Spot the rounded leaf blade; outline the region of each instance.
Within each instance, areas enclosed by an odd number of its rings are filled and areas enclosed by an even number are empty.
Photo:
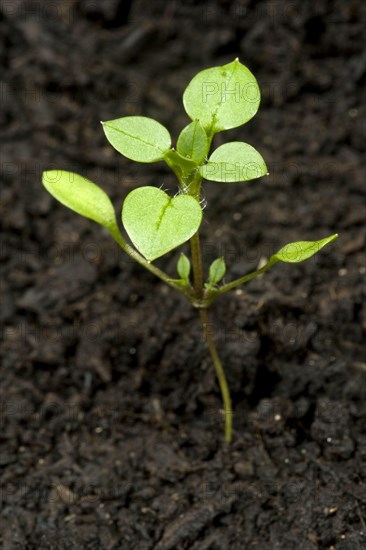
[[[209,68],[198,73],[188,85],[183,95],[183,102],[185,110],[192,120],[198,119],[205,130],[210,135],[219,131],[237,127],[242,125],[251,119],[257,112],[260,101],[260,91],[254,75],[237,59],[232,62],[223,66]]]
[[[268,174],[268,170],[263,158],[257,150],[249,144],[241,142],[229,142],[216,149],[212,154],[205,165],[201,166],[199,170],[202,177],[210,181],[223,182],[235,182],[246,181],[258,178]]]
[[[126,231],[136,248],[147,260],[152,261],[160,257],[190,239],[199,228],[202,218],[202,210],[197,200],[188,195],[179,195],[172,198],[163,191],[154,187],[146,186],[134,190],[128,194],[123,204],[122,213],[122,221]]]
[[[104,131],[107,138],[111,145],[120,153],[131,160],[144,163],[155,162],[163,159],[165,154],[171,147],[171,138],[167,129],[158,122],[148,117],[136,116],[130,116],[105,122],[102,122]]]

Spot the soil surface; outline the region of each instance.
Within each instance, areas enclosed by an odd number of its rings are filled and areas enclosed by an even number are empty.
[[[2,255],[1,486],[1,549],[234,550],[363,550],[366,546],[366,400],[364,263],[365,177],[361,161],[366,142],[365,104],[361,92],[365,84],[365,3],[360,0],[257,2],[247,0],[230,2],[79,0],[61,2],[1,1],[1,103]],[[186,85],[198,70],[230,62],[237,56],[255,73],[263,93],[259,114],[242,128],[217,135],[216,146],[226,140],[243,140],[258,148],[269,165],[270,177],[243,184],[208,184],[205,188],[205,220],[202,227],[204,264],[223,254],[229,266],[226,281],[254,270],[261,261],[289,241],[319,239],[338,231],[341,237],[312,260],[299,265],[278,264],[264,276],[216,301],[210,315],[232,392],[235,430],[232,446],[224,445],[220,394],[196,313],[185,300],[124,256],[102,228],[64,208],[47,194],[39,182],[43,169],[60,168],[81,173],[106,188],[119,212],[125,194],[137,185],[151,184],[175,190],[174,180],[162,163],[140,166],[120,156],[106,141],[99,121],[140,113],[160,120],[175,137],[188,120],[180,99]],[[178,251],[156,262],[174,275]]]

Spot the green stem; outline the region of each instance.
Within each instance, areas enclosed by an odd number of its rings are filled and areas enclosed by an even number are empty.
[[[201,301],[204,293],[203,282],[203,278],[202,261],[199,231],[197,231],[190,240],[192,260],[193,271],[194,287],[195,295],[197,302]],[[200,195],[202,178],[197,170],[197,172],[191,176],[187,189],[188,194],[194,197],[199,203],[200,199]]]
[[[225,438],[228,445],[232,439],[232,409],[230,393],[222,364],[217,351],[216,345],[213,339],[208,317],[207,308],[200,308],[199,311],[204,334],[212,360],[214,364],[221,392],[224,407],[225,423]]]
[[[199,234],[198,232],[190,239],[192,260],[194,283],[195,297],[199,302],[203,297],[203,280],[202,263],[201,250],[200,243]]]
[[[279,260],[270,261],[260,269],[254,272],[248,274],[231,282],[224,285],[218,288],[215,295],[215,298],[241,285],[250,281],[255,278],[264,273]]]
[[[204,293],[203,279],[202,260],[199,233],[198,231],[190,240],[194,283],[194,290],[197,303],[199,307],[199,312],[202,325],[203,331],[216,372],[221,392],[223,402],[225,418],[225,438],[227,443],[230,443],[232,438],[232,413],[230,393],[223,368],[210,328],[207,308],[205,304]],[[189,192],[198,200],[200,200],[200,191],[202,178],[198,175],[192,180]]]
[[[175,284],[174,280],[169,277],[166,273],[155,266],[149,262],[139,253],[134,249],[125,241],[120,233],[116,231],[111,232],[112,236],[122,249],[133,259],[154,275],[167,284],[173,288],[184,294],[188,297],[187,293],[185,289]]]

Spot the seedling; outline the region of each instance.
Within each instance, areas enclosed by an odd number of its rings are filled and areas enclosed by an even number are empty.
[[[185,297],[199,312],[205,337],[216,372],[223,400],[225,423],[225,437],[228,444],[232,438],[232,405],[224,370],[210,328],[208,308],[218,297],[264,273],[277,262],[294,263],[301,262],[311,257],[336,238],[336,234],[317,241],[302,241],[289,243],[272,256],[262,268],[221,285],[226,271],[225,258],[218,258],[209,266],[208,279],[204,280],[199,232],[202,219],[201,196],[203,180],[225,183],[249,181],[269,174],[261,153],[248,144],[241,142],[229,142],[209,153],[215,133],[243,125],[256,114],[260,101],[260,91],[255,77],[237,58],[233,62],[201,71],[190,82],[183,95],[184,108],[191,121],[181,132],[174,149],[169,131],[157,121],[143,116],[130,116],[101,123],[107,139],[119,153],[136,162],[149,163],[164,161],[170,168],[178,179],[177,193],[172,197],[158,187],[143,186],[131,191],[125,198],[122,208],[122,224],[133,246],[129,244],[120,231],[112,202],[101,188],[84,177],[71,172],[52,170],[43,173],[43,184],[50,193],[63,204],[81,215],[91,219],[105,227],[123,250],[138,263]],[[177,262],[178,277],[171,277],[152,262],[190,240],[191,259],[182,253]]]

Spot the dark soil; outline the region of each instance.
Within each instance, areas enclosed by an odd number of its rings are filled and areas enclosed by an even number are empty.
[[[366,327],[364,288],[365,174],[360,163],[365,150],[365,32],[366,4],[360,0],[257,2],[246,0],[233,2],[78,0],[59,2],[1,1],[1,102],[2,254],[1,489],[1,541],[3,549],[244,550],[255,548],[261,550],[361,550],[366,547],[366,374],[363,334]],[[230,266],[226,281],[255,269],[261,259],[291,240],[319,239],[338,231],[341,237],[315,258],[297,266],[279,264],[261,278],[215,302],[211,314],[233,396],[235,434],[230,449],[224,445],[220,393],[195,312],[188,303],[121,254],[104,230],[59,205],[40,186],[41,171],[56,167],[80,172],[105,187],[119,211],[124,195],[136,185],[149,184],[174,188],[174,182],[163,164],[137,165],[118,155],[106,142],[99,121],[137,113],[153,117],[169,127],[174,137],[187,122],[180,96],[191,77],[201,69],[231,61],[238,55],[259,80],[263,96],[259,114],[243,128],[218,135],[216,141],[240,139],[258,148],[268,162],[270,177],[245,184],[207,184],[203,231],[205,264],[222,253]],[[156,263],[173,274],[178,254],[173,252]]]

